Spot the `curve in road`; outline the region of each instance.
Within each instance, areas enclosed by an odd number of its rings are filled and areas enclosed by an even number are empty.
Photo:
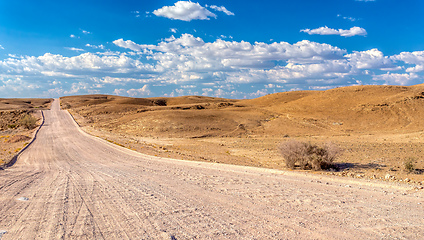
[[[125,149],[89,135],[80,130],[67,111],[60,110],[59,101],[55,100],[50,111],[44,111],[45,123],[32,145],[20,155],[14,166],[0,172],[0,239],[288,239],[339,239],[354,238],[365,239],[404,238],[415,239],[424,235],[424,211],[422,207],[423,198],[421,194],[367,182],[352,182],[348,184],[343,179],[314,176],[257,168],[166,159],[148,156]]]

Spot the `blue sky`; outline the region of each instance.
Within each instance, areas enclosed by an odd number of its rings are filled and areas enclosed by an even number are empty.
[[[0,97],[51,97],[97,93],[139,97],[198,95],[233,98],[253,98],[276,92],[296,90],[323,90],[343,86],[376,84],[399,85],[411,85],[424,83],[424,19],[421,15],[424,11],[424,0],[322,0],[301,0],[293,1],[275,0],[253,1],[247,0],[157,1],[125,0],[118,1],[98,0],[51,1],[47,0],[33,1],[14,0],[10,1],[0,1]]]

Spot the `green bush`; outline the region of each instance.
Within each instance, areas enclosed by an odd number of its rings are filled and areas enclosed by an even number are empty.
[[[21,119],[20,124],[27,129],[32,129],[36,127],[37,119],[33,116],[29,114],[25,114]]]
[[[293,169],[296,167],[296,163],[301,169],[308,170],[312,169],[315,170],[328,169],[334,167],[334,160],[341,155],[342,151],[339,147],[332,143],[328,143],[321,147],[317,145],[310,143],[300,142],[295,140],[291,140],[280,144],[280,152],[285,160],[287,168]]]

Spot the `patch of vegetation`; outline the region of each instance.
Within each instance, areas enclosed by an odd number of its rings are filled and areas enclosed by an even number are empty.
[[[341,154],[343,152],[339,147],[332,143],[328,143],[323,146],[322,147],[311,143],[301,142],[294,140],[281,143],[279,147],[281,153],[285,161],[287,167],[291,169],[295,169],[298,165],[301,169],[308,170],[320,170],[325,169],[336,168],[334,162]]]
[[[405,159],[404,163],[404,167],[406,172],[410,173],[415,171],[415,167],[414,162],[415,164],[415,158],[411,157],[407,157],[409,158]]]
[[[27,129],[34,129],[37,125],[37,118],[36,118],[30,114],[26,114],[21,118],[20,123],[21,125]]]

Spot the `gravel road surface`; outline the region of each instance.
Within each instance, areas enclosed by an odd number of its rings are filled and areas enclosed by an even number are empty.
[[[55,100],[50,111],[44,111],[45,121],[32,145],[22,153],[14,165],[0,172],[0,239],[354,239],[418,239],[424,236],[424,200],[422,192],[405,185],[389,185],[377,182],[325,177],[317,175],[229,165],[167,159],[148,156],[125,149],[82,132],[67,111],[59,110],[59,101]]]

